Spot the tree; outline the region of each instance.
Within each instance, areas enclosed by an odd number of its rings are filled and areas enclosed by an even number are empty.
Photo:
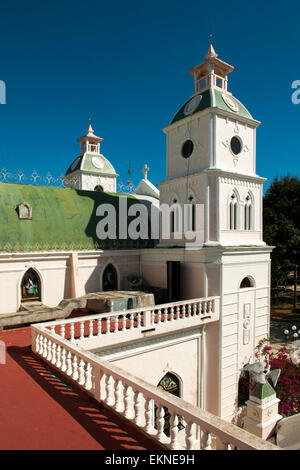
[[[272,284],[276,286],[283,283],[290,271],[294,269],[296,265],[300,265],[300,178],[288,175],[280,178],[275,178],[266,192],[264,199],[264,239],[268,245],[276,247],[272,254]]]

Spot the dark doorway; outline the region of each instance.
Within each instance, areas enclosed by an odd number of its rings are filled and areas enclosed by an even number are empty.
[[[168,302],[172,302],[179,301],[181,300],[180,285],[180,277],[181,279],[180,272],[180,262],[178,261],[167,261],[167,284],[168,298]]]
[[[112,264],[109,264],[105,269],[103,274],[102,285],[102,290],[105,291],[118,290],[118,276],[117,272],[115,268]]]
[[[21,284],[21,300],[22,302],[27,301],[40,301],[41,299],[41,285],[39,277],[35,271],[33,269],[29,269],[24,275]]]

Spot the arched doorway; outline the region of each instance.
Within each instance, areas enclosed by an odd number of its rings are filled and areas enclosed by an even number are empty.
[[[21,282],[21,302],[30,301],[40,301],[41,299],[41,283],[38,275],[33,269],[29,269],[24,275]]]
[[[102,290],[105,291],[118,290],[118,274],[116,268],[110,263],[105,269],[103,273],[102,282]]]
[[[157,386],[159,388],[175,396],[181,397],[181,385],[179,380],[177,376],[169,372],[161,379]],[[164,434],[169,437],[170,433],[170,414],[167,407],[164,407],[164,413],[165,411],[164,418],[165,419],[164,426]],[[179,416],[178,431],[182,430],[184,427],[182,423],[182,418],[183,417]],[[157,408],[155,405],[155,413],[154,420],[155,428],[157,428],[157,423],[156,412]]]

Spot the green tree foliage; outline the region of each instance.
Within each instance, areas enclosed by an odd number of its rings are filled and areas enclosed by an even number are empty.
[[[284,282],[288,273],[294,268],[295,264],[300,265],[300,178],[288,175],[280,178],[275,178],[266,192],[264,199],[264,209],[263,213],[264,221],[264,239],[267,244],[271,246],[276,246],[272,254],[272,281],[273,285],[278,285]]]

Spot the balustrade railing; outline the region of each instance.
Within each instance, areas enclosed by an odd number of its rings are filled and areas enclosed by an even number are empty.
[[[164,447],[172,450],[181,449],[197,449],[210,450],[214,448],[230,450],[237,449],[246,450],[277,450],[277,447],[207,412],[161,390],[84,350],[70,341],[54,332],[54,325],[49,329],[39,325],[32,325],[32,348],[34,352],[97,400],[104,403],[125,418],[136,425],[140,431],[150,436]],[[167,434],[165,430],[166,423],[168,430]]]
[[[97,314],[76,318],[56,321],[43,324],[45,328],[49,329],[54,333],[73,342],[80,342],[84,340],[102,338],[118,334],[118,338],[125,337],[124,333],[126,332],[126,340],[129,333],[134,332],[140,334],[149,330],[178,329],[204,323],[210,320],[216,321],[219,317],[219,297],[209,297],[204,299],[195,299],[158,305],[151,307],[138,308],[129,310]]]

